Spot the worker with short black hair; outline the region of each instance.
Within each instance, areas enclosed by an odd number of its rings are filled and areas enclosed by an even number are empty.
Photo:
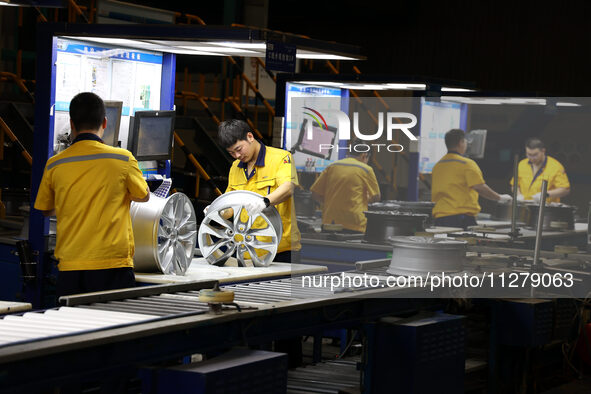
[[[253,131],[244,120],[232,119],[220,123],[218,131],[218,140],[220,144],[235,160],[229,172],[227,192],[238,190],[248,190],[261,195],[261,199],[256,199],[244,205],[250,216],[256,216],[269,206],[274,205],[282,218],[283,232],[274,261],[296,263],[300,261],[300,234],[295,217],[293,195],[294,189],[298,184],[297,173],[294,166],[291,154],[285,150],[264,145],[261,141],[255,139]]]
[[[502,202],[512,202],[512,197],[507,194],[498,194],[486,184],[479,166],[472,160],[463,156],[467,148],[467,143],[464,130],[459,129],[452,129],[445,134],[445,142],[448,152],[435,165],[432,172],[432,200],[435,204],[433,209],[434,225],[439,226],[460,227],[465,229],[469,226],[477,225],[475,217],[481,210],[478,200],[479,195],[490,200]]]
[[[134,241],[130,210],[131,201],[144,202],[150,199],[149,189],[136,160],[128,150],[105,145],[101,138],[108,122],[103,100],[94,93],[86,92],[76,95],[71,101],[69,111],[73,141],[71,146],[51,158],[47,161],[36,199],[34,208],[42,211],[45,216],[55,215],[57,219],[56,247],[54,254],[59,261],[56,291],[58,296],[131,287],[135,285],[133,269]]]
[[[536,203],[540,203],[542,182],[544,180],[548,181],[547,194],[546,202],[560,202],[560,198],[567,196],[570,192],[570,184],[564,168],[560,162],[552,157],[546,155],[546,149],[544,144],[539,138],[530,138],[525,142],[526,158],[520,161],[518,167],[518,184],[519,192],[517,197],[519,201],[527,200],[531,200]],[[513,186],[513,177],[509,183]]]

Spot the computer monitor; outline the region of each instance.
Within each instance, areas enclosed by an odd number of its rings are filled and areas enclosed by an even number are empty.
[[[132,153],[138,161],[157,160],[165,160],[170,159],[172,152],[172,142],[174,130],[175,111],[136,111],[132,120],[130,120],[130,132],[131,148]]]
[[[312,132],[312,138],[308,139],[308,119],[304,119],[301,128],[298,141],[292,150],[301,152],[327,160],[330,159],[334,145],[334,143],[337,133],[337,128],[330,126],[326,129],[315,122],[311,122]]]
[[[120,128],[123,101],[104,101],[107,121],[107,126],[104,131],[103,142],[107,145],[114,146],[118,146],[118,140]]]
[[[473,130],[467,133],[466,134],[467,145],[466,156],[472,158],[480,159],[484,158],[485,146],[486,138],[487,134],[487,130],[480,129],[478,130]]]

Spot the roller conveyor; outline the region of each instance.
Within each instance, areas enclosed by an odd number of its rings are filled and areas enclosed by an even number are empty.
[[[58,309],[48,310],[44,312],[28,312],[20,316],[10,315],[0,320],[0,346],[22,341],[33,340],[60,335],[76,334],[95,330],[148,321],[157,317],[156,315],[146,314],[133,314],[121,312],[114,312],[84,308],[61,307]]]
[[[335,293],[323,288],[301,289],[300,278],[284,279],[226,286],[221,289],[235,292],[235,302],[243,308],[240,313],[235,306],[224,305],[220,314],[209,313],[208,305],[198,300],[200,289],[212,289],[216,281],[209,281],[145,287],[63,297],[60,301],[68,307],[34,313],[36,317],[12,316],[24,321],[28,319],[40,325],[50,317],[56,321],[54,331],[24,335],[0,336],[0,369],[4,371],[2,383],[10,387],[18,387],[23,393],[43,388],[47,382],[67,381],[73,375],[103,374],[107,370],[115,372],[127,367],[162,361],[231,346],[266,342],[275,339],[309,334],[328,328],[343,327],[398,312],[407,313],[423,309],[440,307],[441,302],[437,300],[417,300],[414,289],[397,289],[400,299],[382,298],[365,298],[352,293]],[[382,295],[392,290],[384,289],[364,290],[364,295]],[[97,313],[103,316],[103,320],[92,318]],[[101,353],[101,359],[87,355]],[[76,320],[76,313],[84,315]],[[68,365],[68,370],[59,366]]]

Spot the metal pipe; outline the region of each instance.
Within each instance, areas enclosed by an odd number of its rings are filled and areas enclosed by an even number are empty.
[[[519,234],[518,233],[517,224],[516,226],[517,218],[517,207],[518,185],[518,171],[519,155],[515,154],[514,158],[513,179],[513,187],[512,194],[513,198],[512,203],[511,228],[511,239],[515,240]]]
[[[536,232],[535,246],[534,255],[534,259],[532,264],[532,268],[536,266],[538,262],[540,254],[542,238],[542,233],[544,221],[544,216],[545,204],[547,195],[547,191],[548,181],[543,179],[542,184],[541,197],[540,202]]]

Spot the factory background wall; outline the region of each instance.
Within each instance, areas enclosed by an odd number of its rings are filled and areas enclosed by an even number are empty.
[[[402,75],[427,76],[474,82],[479,89],[517,92],[521,91],[560,95],[588,95],[591,90],[591,80],[585,77],[591,65],[591,60],[582,48],[589,48],[591,40],[587,27],[591,11],[591,3],[580,1],[562,3],[558,6],[547,6],[535,1],[505,2],[466,2],[456,1],[434,2],[423,1],[401,2],[381,2],[374,0],[359,2],[348,0],[340,1],[337,6],[332,2],[316,2],[308,0],[270,1],[269,28],[296,32],[321,39],[337,39],[341,42],[362,45],[369,60],[357,64],[363,73],[384,73]],[[308,23],[316,19],[323,23]],[[308,12],[314,8],[313,16]]]

